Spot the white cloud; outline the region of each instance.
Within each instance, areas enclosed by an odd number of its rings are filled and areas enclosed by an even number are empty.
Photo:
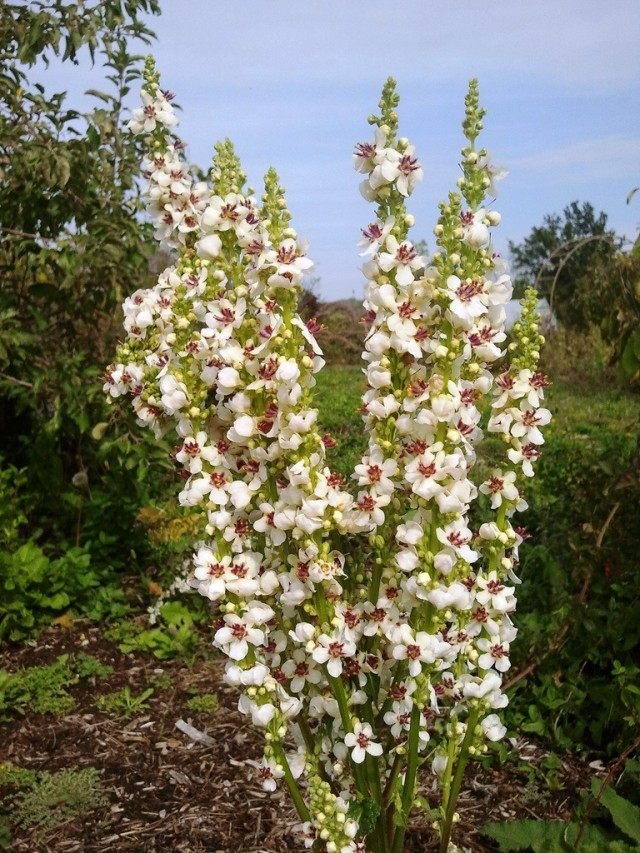
[[[552,181],[571,182],[582,181],[586,182],[640,176],[640,138],[618,134],[604,137],[580,141],[570,145],[546,150],[512,160],[510,165],[514,173],[530,172],[535,173],[546,172]]]

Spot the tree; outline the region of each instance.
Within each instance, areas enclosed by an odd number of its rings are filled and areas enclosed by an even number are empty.
[[[149,43],[153,36],[143,17],[159,13],[158,0],[104,0],[80,3],[40,2],[0,4],[0,407],[0,455],[8,463],[27,468],[28,483],[36,498],[31,525],[51,542],[58,536],[80,543],[96,533],[87,529],[86,492],[91,488],[96,501],[101,482],[118,477],[125,500],[114,503],[114,530],[130,528],[136,488],[135,464],[125,430],[113,433],[103,446],[118,449],[111,460],[90,436],[93,429],[107,420],[100,379],[117,333],[116,315],[124,294],[148,282],[149,228],[140,222],[137,187],[139,149],[123,123],[125,96],[141,76],[141,58],[132,51],[132,45]],[[90,90],[96,106],[84,115],[75,109],[64,92],[53,93],[29,80],[29,70],[37,60],[49,63],[53,58],[78,65],[81,60],[102,64],[106,91]]]
[[[533,228],[521,244],[509,243],[516,279],[516,295],[527,285],[534,285],[552,304],[553,310],[566,325],[583,328],[598,321],[598,314],[602,308],[599,293],[593,282],[594,266],[606,267],[612,264],[621,242],[612,230],[607,230],[607,213],[597,213],[591,203],[574,201],[564,209],[562,215],[550,214],[544,217],[542,225]]]

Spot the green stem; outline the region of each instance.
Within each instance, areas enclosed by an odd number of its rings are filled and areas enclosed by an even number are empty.
[[[396,754],[391,770],[383,795],[383,804],[387,805],[390,801],[393,791],[394,784],[399,773],[402,761],[402,755]]]
[[[402,797],[403,825],[397,827],[392,848],[392,853],[401,853],[403,848],[405,832],[408,824],[410,811],[414,801],[415,785],[418,763],[418,753],[421,710],[414,702],[411,717],[408,744],[408,755],[407,766]]]
[[[342,724],[345,732],[353,732],[354,728],[344,685],[341,679],[330,675],[327,670],[327,677],[332,689],[333,695],[337,702],[340,713]],[[360,765],[351,762],[353,770],[354,779],[357,787],[361,794],[367,797],[368,791],[368,787],[365,769]]]
[[[469,755],[469,748],[474,738],[475,730],[480,714],[480,708],[475,708],[470,711],[467,723],[467,727],[460,751],[459,757],[445,809],[445,818],[442,831],[440,853],[447,853],[452,829],[456,805]]]
[[[371,836],[371,840],[379,853],[387,853],[387,845],[385,827],[385,817],[382,799],[379,765],[378,759],[370,755],[366,755],[365,767],[367,780],[371,797],[377,804],[380,808],[380,812],[376,820],[376,824]]]
[[[305,718],[297,721],[304,740],[307,751],[311,754],[315,754],[315,743],[313,734]]]
[[[375,565],[373,570],[370,591],[369,599],[375,606],[378,600],[383,568],[382,559],[380,559],[380,563]]]
[[[453,770],[455,762],[456,746],[456,737],[451,735],[448,743],[447,756],[447,764],[446,766],[442,784],[442,802],[445,809],[447,808],[449,800]]]
[[[293,776],[282,745],[274,745],[274,751],[277,757],[278,763],[282,765],[284,773],[284,779],[300,819],[304,822],[310,821],[310,814],[305,804],[298,786]]]
[[[327,670],[327,677],[331,686],[333,694],[337,702],[341,717],[342,725],[346,732],[353,732],[353,725],[347,697],[344,685],[341,679],[330,675]]]
[[[390,849],[393,842],[394,827],[393,816],[394,818],[393,799],[394,790],[402,764],[403,756],[399,754],[396,754],[382,797],[382,804],[384,823],[385,839]]]

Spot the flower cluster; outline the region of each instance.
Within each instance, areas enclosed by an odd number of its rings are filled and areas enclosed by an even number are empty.
[[[173,93],[160,91],[159,79],[152,62],[149,58],[145,67],[145,87],[141,92],[143,106],[133,111],[133,115],[128,127],[134,134],[145,134],[149,140],[148,152],[142,163],[143,176],[147,179],[146,197],[148,209],[153,218],[156,239],[166,248],[174,248],[189,241],[189,235],[193,235],[199,227],[202,213],[207,204],[208,188],[206,182],[194,182],[182,155],[182,143],[171,136],[171,129],[177,125],[177,118],[171,104]],[[132,309],[130,314],[124,309],[128,320],[131,316],[131,325],[135,327],[140,313]],[[148,315],[142,314],[145,321]]]
[[[328,465],[311,393],[323,361],[313,321],[305,325],[297,313],[297,298],[312,262],[293,228],[276,172],[268,171],[261,203],[254,198],[230,142],[218,143],[209,185],[192,183],[171,132],[176,118],[149,62],[141,110],[135,111],[131,129],[148,137],[148,199],[158,238],[178,251],[176,262],[161,274],[155,287],[133,294],[124,304],[126,339],[106,376],[105,391],[113,398],[128,395],[139,419],[160,435],[171,430],[177,437],[175,460],[185,480],[179,500],[201,520],[189,583],[210,601],[217,618],[213,643],[227,658],[225,679],[240,690],[239,710],[265,731],[265,756],[256,771],[268,791],[284,780],[298,810],[309,845],[319,838],[330,852],[402,849],[406,819],[414,800],[418,765],[426,762],[442,787],[441,836],[449,839],[457,794],[454,768],[505,732],[495,711],[507,704],[501,686],[516,631],[512,623],[520,531],[510,525],[513,514],[526,507],[520,483],[531,475],[549,413],[541,405],[546,379],[537,371],[538,347],[534,297],[527,297],[509,363],[505,363],[504,307],[512,292],[504,263],[491,252],[490,231],[501,218],[483,202],[498,173],[475,142],[483,117],[473,81],[466,102],[463,178],[444,205],[435,231],[440,249],[428,260],[408,238],[413,219],[404,206],[423,173],[413,147],[397,134],[397,94],[392,80],[384,88],[373,141],[358,145],[353,156],[364,197],[376,204],[375,218],[363,231],[366,318],[364,420],[370,443],[348,486]],[[477,445],[486,429],[504,435],[505,459],[484,483],[472,480]],[[486,521],[474,528],[469,511],[477,499]],[[374,818],[362,811],[364,802],[377,803]],[[394,826],[393,809],[404,812]]]

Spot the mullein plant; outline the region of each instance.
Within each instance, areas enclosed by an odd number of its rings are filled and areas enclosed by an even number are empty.
[[[227,657],[225,680],[239,690],[239,711],[265,732],[264,758],[255,769],[266,791],[285,784],[300,818],[305,846],[337,853],[402,851],[411,808],[426,807],[443,851],[448,850],[466,763],[506,734],[497,712],[508,702],[501,688],[516,630],[513,625],[518,550],[525,534],[511,520],[526,507],[521,487],[533,473],[549,412],[541,406],[547,379],[538,371],[539,347],[535,292],[528,292],[510,345],[506,345],[504,306],[513,291],[505,265],[491,250],[491,230],[501,218],[483,202],[499,173],[476,142],[484,115],[473,80],[466,99],[461,179],[440,210],[435,255],[422,258],[408,237],[414,221],[405,204],[423,173],[412,145],[398,135],[397,96],[392,79],[384,87],[373,140],[356,146],[354,160],[364,196],[375,205],[375,218],[363,231],[367,331],[363,355],[367,385],[362,404],[369,447],[352,475],[352,489],[325,462],[331,439],[321,434],[313,401],[315,374],[324,366],[314,321],[305,324],[296,313],[303,277],[313,265],[294,229],[276,171],[267,172],[261,202],[255,198],[229,140],[217,145],[209,183],[194,183],[173,130],[176,116],[150,59],[146,68],[143,107],[134,113],[130,129],[147,137],[149,149],[144,165],[148,204],[161,244],[175,252],[175,261],[152,288],[132,294],[124,303],[126,339],[107,373],[105,390],[112,399],[129,395],[139,420],[159,434],[176,435],[175,458],[184,480],[179,502],[192,510],[200,526],[188,583],[209,600],[215,615],[214,645]],[[485,431],[501,434],[505,446],[487,480],[476,484],[472,478],[478,445]],[[417,792],[420,783],[429,793],[432,807]]]

